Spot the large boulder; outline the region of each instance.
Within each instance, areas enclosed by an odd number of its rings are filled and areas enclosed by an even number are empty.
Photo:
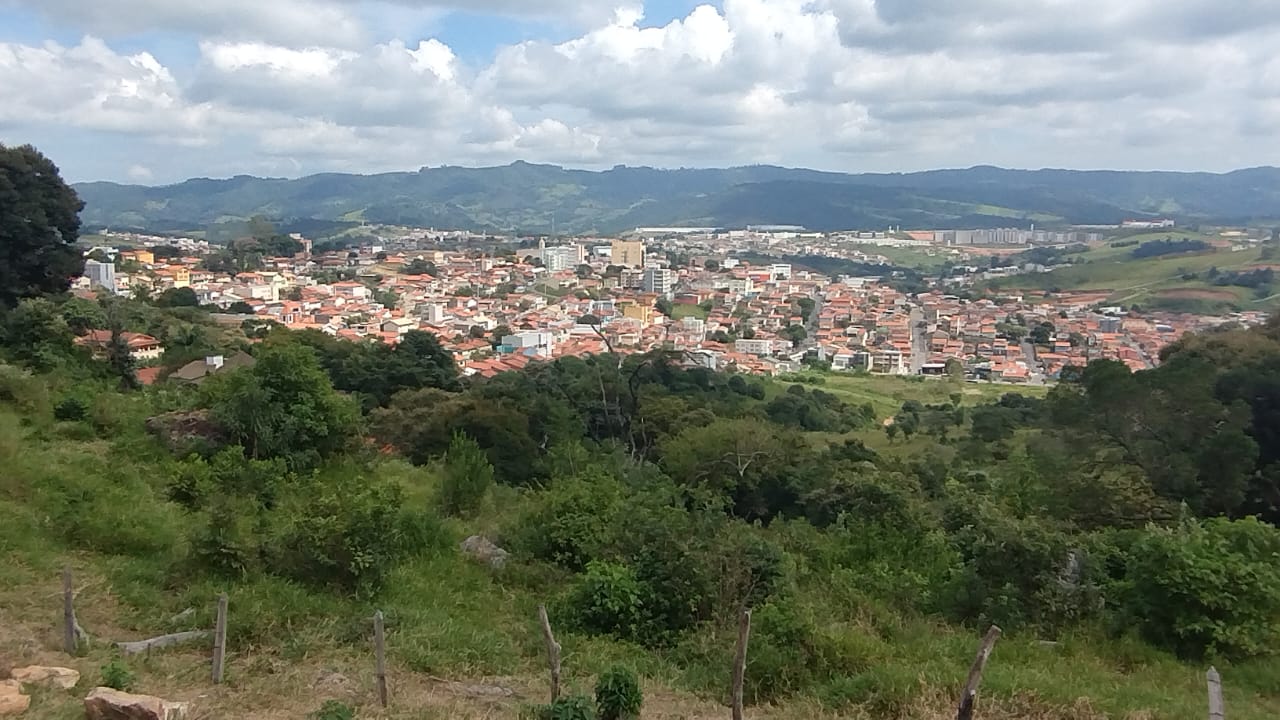
[[[187,716],[189,707],[187,703],[170,702],[153,696],[131,694],[104,687],[97,687],[84,700],[85,714],[86,720],[182,720]]]
[[[26,711],[30,704],[30,697],[21,692],[20,682],[14,680],[0,680],[0,717],[18,715]]]
[[[176,411],[154,416],[146,420],[145,425],[146,429],[165,444],[171,452],[182,455],[208,448],[217,448],[226,444],[228,440],[226,431],[213,419],[207,410],[196,410],[192,411]]]
[[[502,568],[507,560],[509,553],[481,535],[473,535],[464,540],[460,546],[462,552],[478,561],[484,562],[495,568]]]
[[[11,677],[23,685],[32,685],[48,687],[54,687],[64,690],[72,689],[80,680],[80,672],[69,668],[46,666],[29,666],[11,669]]]

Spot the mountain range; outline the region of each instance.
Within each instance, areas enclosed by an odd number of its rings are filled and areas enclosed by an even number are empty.
[[[263,214],[287,229],[337,227],[365,222],[510,233],[617,233],[644,226],[694,225],[731,228],[762,224],[800,225],[813,230],[981,227],[1116,223],[1130,218],[1171,217],[1183,222],[1238,224],[1280,218],[1280,168],[1264,167],[1221,173],[1001,169],[989,166],[908,173],[850,174],[766,166],[719,169],[661,169],[620,166],[601,172],[517,162],[506,166],[475,168],[449,166],[371,175],[325,173],[292,179],[239,176],[226,179],[195,179],[160,187],[93,182],[74,186],[87,205],[81,216],[87,228],[189,231]]]

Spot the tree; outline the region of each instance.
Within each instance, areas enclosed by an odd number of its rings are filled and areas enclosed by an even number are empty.
[[[120,386],[123,391],[135,390],[140,386],[135,370],[135,361],[128,343],[124,338],[122,329],[117,320],[112,322],[111,335],[107,349],[107,361],[112,373],[120,379]]]
[[[487,333],[486,329],[481,325],[471,325],[468,330],[468,337],[472,339],[484,339]]]
[[[264,348],[253,367],[215,375],[203,387],[204,402],[211,415],[246,452],[253,459],[284,458],[294,470],[315,467],[323,460],[347,449],[356,438],[359,416],[354,404],[336,392],[310,349],[298,343],[279,343]]]
[[[196,307],[200,304],[198,298],[194,290],[189,287],[183,287],[181,288],[169,288],[160,293],[154,300],[155,304],[160,307]]]
[[[704,263],[704,268],[706,271],[713,272],[720,270],[721,264],[718,260],[714,259],[707,259]]]
[[[660,313],[668,317],[673,317],[674,313],[674,306],[670,299],[666,298],[659,298],[655,303],[655,309]]]
[[[70,328],[54,303],[44,298],[28,298],[21,301],[4,319],[3,342],[12,357],[38,371],[48,371],[64,363],[74,355],[73,335]]]
[[[80,224],[78,214],[84,205],[73,189],[63,181],[56,166],[32,146],[7,147],[0,144],[0,306],[13,307],[23,298],[65,292],[73,279],[83,273],[84,257],[74,245],[79,236]]]
[[[478,444],[464,433],[455,431],[444,460],[443,476],[439,497],[440,509],[449,516],[471,517],[478,513],[494,480],[494,469]]]
[[[418,258],[416,258],[404,266],[402,273],[409,275],[430,275],[434,277],[439,275],[439,271],[434,263]]]
[[[590,265],[584,263],[577,266],[575,273],[577,277],[583,279],[588,278],[594,273]]]
[[[503,338],[513,334],[512,328],[504,324],[495,327],[490,333],[491,343],[496,346],[501,344]]]
[[[965,370],[963,362],[956,358],[948,358],[945,363],[945,371],[949,378],[962,381],[965,376]]]
[[[1056,331],[1054,324],[1049,322],[1042,322],[1031,329],[1028,336],[1031,342],[1037,345],[1047,345],[1051,342]]]
[[[587,325],[592,325],[597,326],[601,324],[601,319],[593,314],[585,314],[578,319],[578,324]]]
[[[73,297],[61,305],[61,315],[74,334],[82,336],[91,330],[105,328],[107,324],[107,317],[101,306],[97,302],[78,297]]]
[[[246,314],[251,315],[255,312],[253,307],[244,301],[237,301],[229,305],[227,309],[229,313],[238,314]]]
[[[285,299],[296,302],[303,300],[303,289],[299,286],[294,286],[289,289],[286,294]]]
[[[804,340],[808,337],[807,331],[802,325],[794,324],[788,327],[783,331],[782,335],[790,340],[793,346],[796,347]]]

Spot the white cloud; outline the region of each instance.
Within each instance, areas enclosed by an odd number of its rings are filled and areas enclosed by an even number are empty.
[[[121,51],[91,36],[75,45],[0,43],[0,140],[20,139],[26,130],[99,131],[133,136],[143,166],[163,180],[204,173],[215,149],[218,167],[279,168],[283,172],[412,168],[423,164],[530,161],[605,167],[618,163],[679,166],[769,162],[852,170],[890,170],[987,163],[1021,166],[1117,166],[1226,169],[1227,165],[1280,163],[1280,66],[1270,49],[1280,45],[1280,19],[1266,0],[1239,0],[1228,7],[1201,0],[972,0],[723,0],[720,10],[707,3],[670,22],[651,23],[631,0],[585,3],[592,25],[560,42],[531,40],[497,48],[489,60],[470,64],[441,37],[372,39],[358,20],[385,6],[349,0],[323,0],[303,19],[298,1],[229,0],[201,9],[166,1],[157,18],[126,21],[189,29],[199,58],[190,66],[165,66],[151,53]],[[160,0],[109,0],[86,10],[80,25],[108,23],[107,10],[144,10]],[[480,7],[517,16],[574,5],[561,0],[536,11],[513,0],[490,0]],[[462,0],[402,0],[399,12],[458,7]],[[43,11],[66,22],[73,0],[49,0]],[[130,175],[128,162],[83,173]],[[296,19],[291,30],[265,28],[269,17]],[[69,158],[64,166],[94,167],[91,160]]]

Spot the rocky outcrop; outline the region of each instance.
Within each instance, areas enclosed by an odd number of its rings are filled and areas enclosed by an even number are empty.
[[[188,704],[171,702],[152,696],[131,694],[104,687],[97,687],[84,700],[85,716],[87,720],[183,720],[188,714]]]
[[[478,561],[484,562],[496,569],[502,568],[507,560],[509,553],[481,535],[474,535],[469,537],[461,543],[460,548],[464,554]]]
[[[149,418],[145,423],[146,429],[165,444],[174,453],[179,455],[205,448],[217,448],[227,443],[226,431],[213,420],[207,410],[196,410],[188,412],[171,412]]]
[[[22,693],[18,680],[0,680],[0,717],[4,717],[20,715],[27,710],[30,704],[30,697]]]
[[[31,686],[54,687],[64,690],[71,690],[80,681],[80,672],[69,668],[46,666],[30,666],[12,669],[11,677],[22,685]]]

